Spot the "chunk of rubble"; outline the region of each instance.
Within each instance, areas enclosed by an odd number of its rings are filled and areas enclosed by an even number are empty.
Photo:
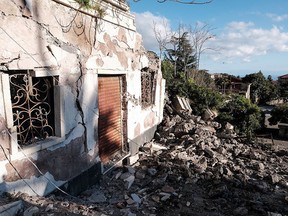
[[[130,175],[130,176],[123,180],[128,184],[126,184],[126,188],[129,189],[130,189],[130,188],[134,182],[135,180],[135,176],[134,175]]]
[[[23,216],[32,216],[38,214],[40,210],[39,209],[37,206],[32,206],[30,207],[24,211]]]
[[[131,193],[131,199],[132,197],[133,201],[139,204],[141,204],[142,200],[141,199],[137,194],[133,193],[132,195]]]
[[[243,216],[248,215],[248,211],[249,212],[247,208],[245,207],[240,207],[236,208],[233,212],[235,216]]]
[[[17,213],[21,210],[23,206],[23,202],[21,200],[13,202],[11,202],[3,205],[2,206],[0,202],[0,215],[3,216],[17,215]]]
[[[107,199],[105,195],[102,191],[97,190],[88,198],[88,202],[89,201],[93,203],[103,203],[107,201]]]
[[[148,168],[147,171],[150,176],[155,176],[157,174],[157,170],[154,168]]]

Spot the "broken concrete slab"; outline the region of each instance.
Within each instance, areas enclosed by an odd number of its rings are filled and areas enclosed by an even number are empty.
[[[0,205],[0,215],[2,216],[6,216],[17,215],[17,213],[21,210],[23,206],[23,202],[20,200],[18,201],[12,202],[4,205]]]
[[[192,110],[192,109],[190,105],[189,99],[184,97],[179,97],[181,96],[177,95],[173,98],[173,105],[177,112],[178,111],[189,111],[191,114]]]

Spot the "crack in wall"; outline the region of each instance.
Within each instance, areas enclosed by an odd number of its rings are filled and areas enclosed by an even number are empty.
[[[76,53],[78,52],[78,48],[70,43],[62,41],[53,34],[49,29],[49,24],[47,24],[43,23],[32,17],[26,17],[27,19],[32,21],[36,23],[40,28],[46,32],[47,40],[48,44],[49,42],[51,43],[70,53]],[[21,18],[24,16],[20,16],[12,14],[10,15],[10,14],[8,15],[17,17]],[[48,49],[54,57],[55,57],[49,48],[47,47]],[[8,16],[7,14],[6,16]]]
[[[32,17],[23,17],[35,23],[42,31],[46,33],[46,41],[50,44],[56,45],[56,46],[61,48],[62,50],[75,54],[79,53],[79,49],[71,44],[60,40],[49,30],[49,25],[48,25],[37,20]],[[87,138],[87,128],[85,123],[85,119],[84,112],[79,99],[80,99],[80,93],[81,91],[83,74],[82,67],[79,54],[76,56],[79,60],[80,75],[76,82],[76,106],[80,114],[82,120],[78,123],[83,126],[84,130],[84,147],[86,152],[88,151]],[[18,55],[18,57],[2,63],[1,64],[0,66],[5,66],[14,61],[20,59],[20,55]],[[46,46],[47,49],[55,59],[58,65],[58,63],[57,58],[53,52],[53,51],[49,45]],[[11,16],[22,18],[23,16],[9,14],[10,17]],[[8,15],[4,13],[5,16],[9,16]]]
[[[78,124],[81,124],[84,128],[84,147],[86,152],[88,152],[87,137],[87,128],[85,122],[85,118],[83,109],[79,100],[80,96],[80,90],[82,86],[82,83],[83,73],[82,65],[79,54],[78,56],[79,62],[80,75],[76,82],[76,106],[78,110],[81,117],[81,122],[78,122]]]
[[[47,46],[46,47],[51,54],[55,59],[57,63],[58,67],[59,65],[58,60],[56,56],[54,54],[50,46],[49,45]]]
[[[20,58],[20,54],[18,54],[18,57],[13,58],[10,60],[6,62],[1,62],[0,65],[6,67],[8,69],[9,68],[8,65],[14,61],[21,59]]]

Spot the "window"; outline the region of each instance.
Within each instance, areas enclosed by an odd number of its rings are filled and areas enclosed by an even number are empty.
[[[53,84],[54,82],[53,77],[33,77],[28,73],[18,73],[13,74],[9,75],[10,87],[11,100],[13,117],[13,124],[17,129],[17,139],[19,145],[28,145],[55,135],[54,111]]]
[[[62,97],[61,89],[58,83],[59,74],[55,71],[51,70],[48,68],[38,68],[31,70],[9,70],[0,72],[0,102],[4,101],[0,106],[0,114],[6,118],[7,126],[12,135],[12,139],[10,141],[10,151],[12,155],[19,153],[18,145],[32,152],[52,146],[64,140],[65,125],[63,119],[63,113],[64,101]]]
[[[142,108],[146,108],[154,104],[155,90],[156,81],[155,80],[155,72],[150,70],[148,69],[150,68],[143,68],[141,71],[141,102]]]

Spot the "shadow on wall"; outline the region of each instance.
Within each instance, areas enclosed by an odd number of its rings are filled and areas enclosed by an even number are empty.
[[[114,154],[115,153],[122,150],[122,143],[121,118],[120,111],[111,109],[105,111],[100,109],[99,112],[98,128],[99,144],[99,155],[103,164],[108,163],[111,159]]]

